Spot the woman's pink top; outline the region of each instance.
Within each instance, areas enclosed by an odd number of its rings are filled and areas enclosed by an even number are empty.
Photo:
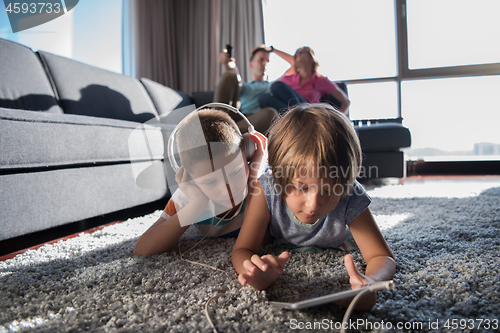
[[[332,82],[325,76],[318,76],[315,72],[309,80],[304,83],[305,84],[300,85],[300,76],[297,72],[295,74],[283,76],[279,80],[289,85],[293,89],[309,103],[318,103],[323,95],[329,94],[337,88],[336,83]]]

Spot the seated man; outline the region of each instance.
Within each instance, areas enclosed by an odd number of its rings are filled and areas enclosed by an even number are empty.
[[[265,133],[268,129],[274,118],[278,113],[274,108],[261,108],[258,101],[259,97],[268,90],[269,82],[264,79],[267,65],[269,61],[269,53],[273,51],[274,47],[267,47],[261,44],[252,50],[250,61],[250,66],[252,73],[252,81],[248,82],[241,82],[241,78],[234,58],[230,57],[226,50],[222,51],[220,55],[220,61],[225,67],[225,72],[221,77],[215,92],[214,101],[231,105],[239,109],[248,119],[254,126],[258,132]],[[235,119],[242,132],[246,131],[247,124],[243,120]]]

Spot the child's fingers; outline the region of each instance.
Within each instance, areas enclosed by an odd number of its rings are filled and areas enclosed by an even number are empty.
[[[251,139],[257,144],[258,148],[258,149],[265,150],[267,146],[267,137],[265,137],[262,133],[256,131],[254,132],[255,133],[249,134]]]
[[[279,273],[280,275],[282,272],[282,267],[278,261],[275,256],[271,255],[266,255],[262,257],[262,260],[266,263],[268,267],[272,267],[274,271]]]
[[[282,267],[284,267],[290,256],[289,252],[285,251],[280,254],[280,255],[277,259],[279,263]]]
[[[183,181],[182,180],[184,173],[184,169],[182,165],[178,170],[175,175],[175,179],[178,184],[179,184]]]
[[[239,274],[238,279],[239,283],[242,285],[246,285],[247,283],[246,274]]]
[[[262,270],[262,271],[266,271],[268,267],[268,264],[262,260],[262,258],[256,254],[254,254],[251,258],[252,263],[258,268]]]
[[[289,253],[285,251],[277,258],[272,255],[267,255],[262,258],[264,259],[265,257],[266,262],[267,262],[274,268],[277,273],[281,274],[287,261],[289,258]]]
[[[255,132],[251,134],[251,136],[256,137],[260,142],[264,142],[267,141],[267,138],[261,133],[257,131],[253,131]]]
[[[182,176],[182,181],[183,183],[186,182],[190,181],[190,177],[188,173],[186,173],[188,172],[184,170],[183,177]]]
[[[251,273],[255,272],[257,268],[255,264],[250,260],[246,260],[243,262],[243,266],[247,271],[247,272],[251,274]]]
[[[249,284],[247,285],[252,285],[253,281],[255,281],[256,277],[251,274],[243,273],[238,275],[238,279],[239,283],[243,286]]]
[[[176,173],[175,178],[176,181],[179,185],[186,182],[190,181],[191,179],[189,175],[183,166],[181,166]]]
[[[256,153],[264,151],[263,150],[263,148],[262,143],[260,139],[257,135],[252,134],[248,134],[252,142],[253,141],[256,147]]]
[[[351,285],[360,285],[366,283],[366,281],[363,277],[358,271],[355,266],[354,261],[351,255],[347,254],[344,258],[344,264],[347,271],[349,275]]]

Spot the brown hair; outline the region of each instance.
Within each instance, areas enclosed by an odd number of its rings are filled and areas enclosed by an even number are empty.
[[[312,167],[316,167],[318,178],[322,179],[333,188],[341,187],[341,196],[346,196],[353,186],[354,182],[360,171],[362,155],[359,140],[352,124],[346,116],[327,104],[311,104],[303,103],[292,108],[273,124],[269,131],[269,144],[268,148],[269,162],[276,184],[282,189],[287,189],[300,170],[304,168],[310,172]],[[281,191],[282,196],[286,199],[287,191]]]
[[[268,54],[273,51],[272,47],[269,47],[264,44],[263,44],[254,48],[251,52],[250,61],[252,61],[255,56],[259,51],[263,51],[268,53]]]
[[[244,148],[242,136],[235,122],[226,112],[210,108],[191,113],[183,120],[178,130],[176,138],[177,147],[182,164],[188,173],[192,174],[192,167],[200,161],[212,160],[218,156],[228,156]],[[204,135],[200,135],[200,125]]]
[[[297,55],[300,51],[304,50],[308,52],[312,58],[313,62],[312,69],[312,73],[317,73],[317,70],[319,66],[319,62],[317,60],[315,56],[315,53],[313,49],[309,47],[305,46],[301,47],[302,48],[297,49],[293,57],[295,62],[295,60]],[[297,68],[295,64],[294,68],[296,72],[297,70]]]

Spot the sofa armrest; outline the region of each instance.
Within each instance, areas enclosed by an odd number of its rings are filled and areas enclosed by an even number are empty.
[[[198,108],[206,104],[211,103],[214,101],[214,91],[204,91],[200,92],[196,92],[192,93],[192,99],[197,108]]]
[[[395,122],[384,122],[380,123],[372,123],[369,125],[353,125],[358,135],[363,153],[381,151],[396,151],[402,148],[406,148],[411,146],[411,134],[408,128],[404,127],[402,124]]]

